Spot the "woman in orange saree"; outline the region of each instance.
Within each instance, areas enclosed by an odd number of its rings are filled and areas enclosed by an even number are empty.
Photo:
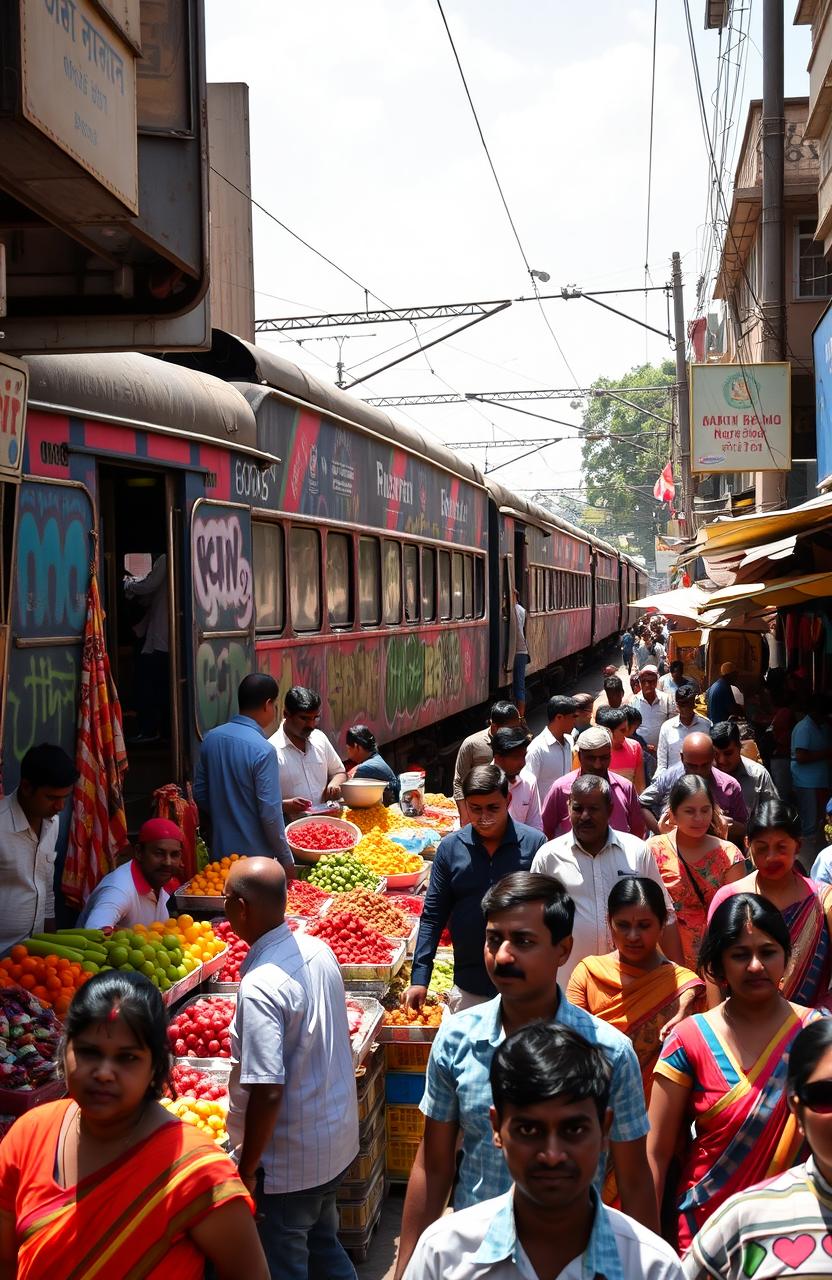
[[[66,1021],[65,1072],[70,1099],[36,1108],[18,1119],[0,1146],[0,1275],[28,1280],[202,1280],[209,1259],[221,1280],[242,1276],[268,1280],[268,1272],[252,1214],[252,1203],[232,1163],[209,1138],[170,1115],[157,1103],[170,1066],[165,1013],[158,991],[140,974],[112,971],[93,976],[75,996]]]

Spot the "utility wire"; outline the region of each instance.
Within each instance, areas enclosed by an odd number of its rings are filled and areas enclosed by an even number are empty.
[[[647,191],[644,278],[646,288],[650,276],[649,265],[652,182],[654,123],[656,69],[658,0],[654,0],[654,9],[652,47],[652,62],[648,152]]]

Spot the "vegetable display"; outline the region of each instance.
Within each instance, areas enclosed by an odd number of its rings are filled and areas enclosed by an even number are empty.
[[[324,855],[310,872],[308,882],[333,894],[340,894],[361,885],[374,890],[378,883],[378,875],[373,872],[351,853]]]
[[[351,832],[323,821],[306,823],[298,830],[286,836],[292,847],[304,852],[337,852],[351,849],[355,843],[355,839]]]
[[[170,1082],[172,1097],[190,1097],[212,1101],[218,1101],[228,1097],[227,1082],[222,1083],[213,1079],[202,1070],[188,1065],[176,1063],[172,1068]]]
[[[391,893],[384,895],[387,902],[403,913],[411,915],[421,915],[424,908],[425,901],[424,897],[414,895],[410,895]]]
[[[404,938],[411,933],[411,922],[404,913],[393,906],[383,896],[362,887],[358,887],[339,897],[338,910],[351,912],[380,933],[391,937]]]
[[[418,823],[396,811],[378,804],[367,808],[357,809],[346,808],[343,812],[344,818],[354,824],[365,834],[374,830],[387,831],[412,829],[418,827]]]
[[[32,993],[24,988],[7,988],[0,992],[0,1087],[18,1091],[30,1091],[55,1080],[58,1068],[57,1059],[61,1036],[61,1028],[54,1013],[43,1005]]]
[[[319,921],[309,925],[307,932],[322,939],[330,946],[340,964],[356,964],[379,965],[392,963],[394,946],[380,933],[366,924],[352,912],[333,911]]]
[[[429,992],[436,994],[449,992],[454,984],[454,969],[453,960],[437,957],[434,962],[431,980],[428,988]]]
[[[420,871],[424,865],[423,859],[417,854],[409,853],[381,832],[371,832],[361,838],[354,851],[355,857],[379,875],[405,875]]]
[[[201,1058],[230,1056],[230,1024],[234,1014],[236,1001],[214,997],[200,999],[189,1005],[171,1020],[168,1030],[168,1037],[172,1050],[177,1057]]]

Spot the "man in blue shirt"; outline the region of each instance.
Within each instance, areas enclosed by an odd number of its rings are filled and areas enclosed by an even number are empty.
[[[439,939],[446,925],[450,927],[454,951],[454,989],[450,1003],[455,1011],[491,998],[495,992],[483,959],[485,928],[481,905],[483,895],[508,873],[530,869],[535,853],[546,841],[543,832],[514,821],[509,814],[509,785],[505,772],[494,764],[473,767],[462,781],[462,791],[471,823],[442,839],[437,850],[420,922],[413,963],[411,983],[405,998],[409,1007],[420,1008],[425,1000]]]
[[[621,1032],[568,1002],[557,983],[557,971],[571,953],[574,905],[556,877],[519,871],[494,886],[482,901],[487,924],[484,957],[488,973],[499,994],[495,999],[447,1018],[439,1028],[428,1062],[425,1092],[420,1107],[426,1117],[424,1134],[410,1176],[404,1206],[397,1277],[401,1275],[422,1232],[442,1215],[455,1178],[459,1134],[462,1152],[453,1205],[458,1210],[509,1192],[512,1179],[493,1141],[489,1112],[492,1101],[490,1074],[495,1051],[512,1034],[539,1021],[567,1026],[603,1050],[611,1069],[610,1105],[614,1114],[609,1137],[624,1211],[654,1231],[658,1230],[657,1203],[646,1154],[647,1119],[640,1069],[632,1044]],[[596,1187],[604,1181],[604,1159],[599,1160]]]
[[[707,716],[714,723],[722,722],[737,714],[738,709],[730,677],[736,673],[736,665],[729,661],[721,664],[719,677],[710,686],[706,692]]]
[[[278,683],[264,672],[245,676],[238,689],[239,714],[226,723],[209,731],[202,742],[194,783],[194,796],[200,810],[211,820],[211,860],[219,860],[233,853],[276,858],[288,869],[295,864],[286,840],[277,755],[268,740],[268,731],[275,725]]]

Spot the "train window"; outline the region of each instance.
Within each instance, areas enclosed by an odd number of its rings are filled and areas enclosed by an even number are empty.
[[[441,619],[447,619],[451,617],[451,566],[449,553],[439,549],[438,554],[439,607],[439,615]]]
[[[252,532],[256,626],[258,630],[282,631],[284,624],[284,582],[283,529],[280,524],[252,521]]]
[[[548,610],[551,611],[555,609],[555,577],[554,570],[550,569],[547,573],[548,593]]]
[[[351,579],[351,538],[345,534],[329,532],[327,536],[327,571],[326,584],[328,617],[331,628],[349,628],[353,622]]]
[[[289,577],[292,624],[296,632],[308,632],[320,630],[321,625],[321,553],[319,530],[312,528],[293,526],[290,531],[289,564]]]
[[[463,567],[463,556],[459,553],[453,553],[452,558],[452,615],[454,619],[461,619],[464,615]]]
[[[435,549],[429,547],[423,547],[421,553],[422,585],[422,616],[425,621],[435,621],[436,613],[435,591],[436,583]]]
[[[386,539],[383,544],[383,619],[386,624],[394,625],[401,623],[401,563],[400,544]]]
[[[538,586],[538,607],[539,611],[544,612],[546,608],[546,586],[545,582],[546,572],[541,568],[537,570]]]
[[[405,544],[403,549],[404,565],[404,587],[405,621],[410,622],[419,621],[419,549],[415,545]]]
[[[470,554],[463,555],[463,601],[464,617],[469,618],[474,617],[473,606],[473,558]]]
[[[474,561],[474,616],[478,618],[483,617],[485,613],[485,563],[482,557],[476,557]]]
[[[381,616],[380,611],[381,592],[380,587],[380,556],[378,539],[373,537],[360,537],[359,542],[359,598],[360,620],[362,625],[378,625]]]

